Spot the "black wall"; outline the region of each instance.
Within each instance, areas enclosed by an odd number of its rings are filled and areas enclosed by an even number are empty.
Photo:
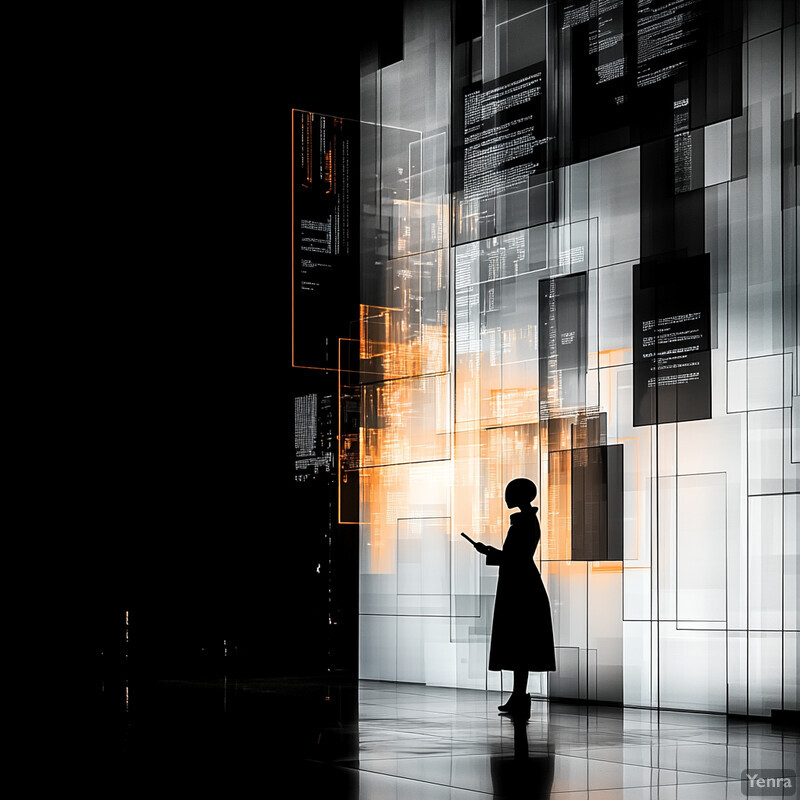
[[[354,32],[340,20],[305,5],[281,16],[279,36],[257,13],[233,12],[203,19],[115,20],[113,37],[87,36],[75,49],[80,53],[61,143],[65,249],[72,265],[65,280],[63,335],[52,344],[53,458],[48,465],[59,491],[51,501],[69,532],[57,544],[70,565],[67,608],[80,654],[102,672],[125,662],[154,676],[217,669],[225,640],[234,647],[241,667],[262,674],[317,672],[325,669],[324,600],[314,579],[318,546],[304,521],[293,480],[293,398],[298,385],[313,380],[290,366],[290,108],[296,107],[358,117],[358,48]],[[123,645],[123,611],[130,610],[130,643]]]

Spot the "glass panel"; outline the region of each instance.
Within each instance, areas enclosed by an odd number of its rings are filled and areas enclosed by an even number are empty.
[[[780,630],[782,626],[783,609],[782,582],[775,579],[782,574],[784,510],[783,498],[779,495],[750,498],[750,509],[748,555],[748,576],[749,626],[752,631]]]
[[[678,499],[676,577],[678,627],[709,627],[714,623],[725,623],[727,617],[726,546],[726,486],[724,473],[678,476]]]
[[[659,670],[660,702],[662,707],[723,712],[727,706],[727,689],[725,631],[696,631],[680,630],[666,621],[660,625],[660,661]]]

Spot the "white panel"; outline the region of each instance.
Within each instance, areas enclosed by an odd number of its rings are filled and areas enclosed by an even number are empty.
[[[603,564],[598,564],[596,568],[589,568],[588,644],[589,652],[596,651],[596,698],[614,702],[621,702],[623,698],[623,688],[622,665],[623,661],[622,622],[622,572],[604,568]]]
[[[397,617],[374,616],[362,614],[359,619],[359,677],[363,679],[386,680],[397,680]]]
[[[730,181],[731,177],[731,122],[727,120],[716,124],[708,126],[704,129],[705,136],[704,157],[704,182],[706,187],[725,182]]]
[[[779,493],[783,491],[784,443],[785,436],[783,409],[750,412],[747,414],[748,426],[748,494],[754,495]]]
[[[598,267],[637,259],[639,255],[640,231],[639,199],[640,161],[638,148],[634,148],[590,161],[590,216],[599,218],[599,242]]]
[[[441,634],[424,643],[424,667],[425,683],[429,685],[454,687],[458,685],[456,664],[458,648],[456,644],[448,642]],[[470,688],[484,688],[476,686]]]
[[[779,632],[750,632],[748,640],[748,713],[755,716],[769,716],[773,710],[782,708],[783,634]]]
[[[775,409],[783,406],[784,355],[747,359],[747,407],[749,411],[768,409]]]
[[[662,477],[658,482],[658,495],[657,502],[658,524],[656,533],[658,544],[658,614],[661,619],[675,620],[677,612],[676,597],[676,588],[677,566],[676,560],[677,520],[677,482],[674,476]]]
[[[727,593],[726,580],[726,492],[725,475],[718,473],[704,475],[678,476],[677,557],[677,617],[679,626],[682,622],[725,622]]]
[[[724,712],[727,706],[726,635],[725,631],[697,631],[679,630],[669,623],[662,622],[660,626],[661,639],[659,672],[660,680],[660,702],[662,707]]]
[[[624,263],[598,269],[599,293],[598,299],[600,312],[598,321],[599,329],[599,346],[600,355],[605,357],[605,361],[613,364],[632,363],[632,264]],[[601,366],[606,366],[602,357],[598,360]]]
[[[640,706],[648,706],[653,703],[652,690],[649,678],[651,650],[650,646],[651,622],[632,622],[625,621],[623,627],[623,703],[627,705]]]
[[[420,617],[408,617],[398,616],[397,621],[397,657],[396,680],[400,681],[421,683],[425,682],[425,667],[423,637],[423,627],[426,620]]]
[[[398,614],[439,615],[450,616],[451,578],[451,560],[450,521],[446,518],[398,519],[397,534],[397,578]]]
[[[783,589],[780,577],[782,572],[783,528],[783,496],[750,497],[748,556],[748,593],[749,625],[750,631],[780,630],[782,625],[783,607]]]
[[[747,365],[748,361],[743,359],[727,362],[727,409],[728,413],[742,412],[747,410]]]
[[[800,710],[800,675],[797,668],[800,663],[800,637],[796,631],[786,631],[784,635],[784,644],[783,648],[784,658],[783,694],[783,709],[796,711]]]
[[[728,700],[728,713],[735,714],[748,714],[748,672],[747,633],[743,631],[730,631],[727,638]]]
[[[800,532],[800,495],[795,494],[785,496],[784,517],[783,589],[784,611],[783,627],[787,630],[797,631],[800,627],[800,595],[798,595],[798,572],[800,572]]]

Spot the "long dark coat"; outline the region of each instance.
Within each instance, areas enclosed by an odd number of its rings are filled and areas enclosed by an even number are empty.
[[[505,670],[556,671],[554,641],[550,604],[542,579],[533,559],[541,534],[536,507],[530,507],[512,515],[502,550],[490,547],[487,556],[487,565],[499,566],[499,571],[494,610],[489,660],[489,669],[494,671]]]

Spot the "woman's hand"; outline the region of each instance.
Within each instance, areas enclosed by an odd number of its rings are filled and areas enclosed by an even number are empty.
[[[475,542],[475,549],[479,552],[484,555],[488,554],[490,547],[485,544],[481,542]]]

